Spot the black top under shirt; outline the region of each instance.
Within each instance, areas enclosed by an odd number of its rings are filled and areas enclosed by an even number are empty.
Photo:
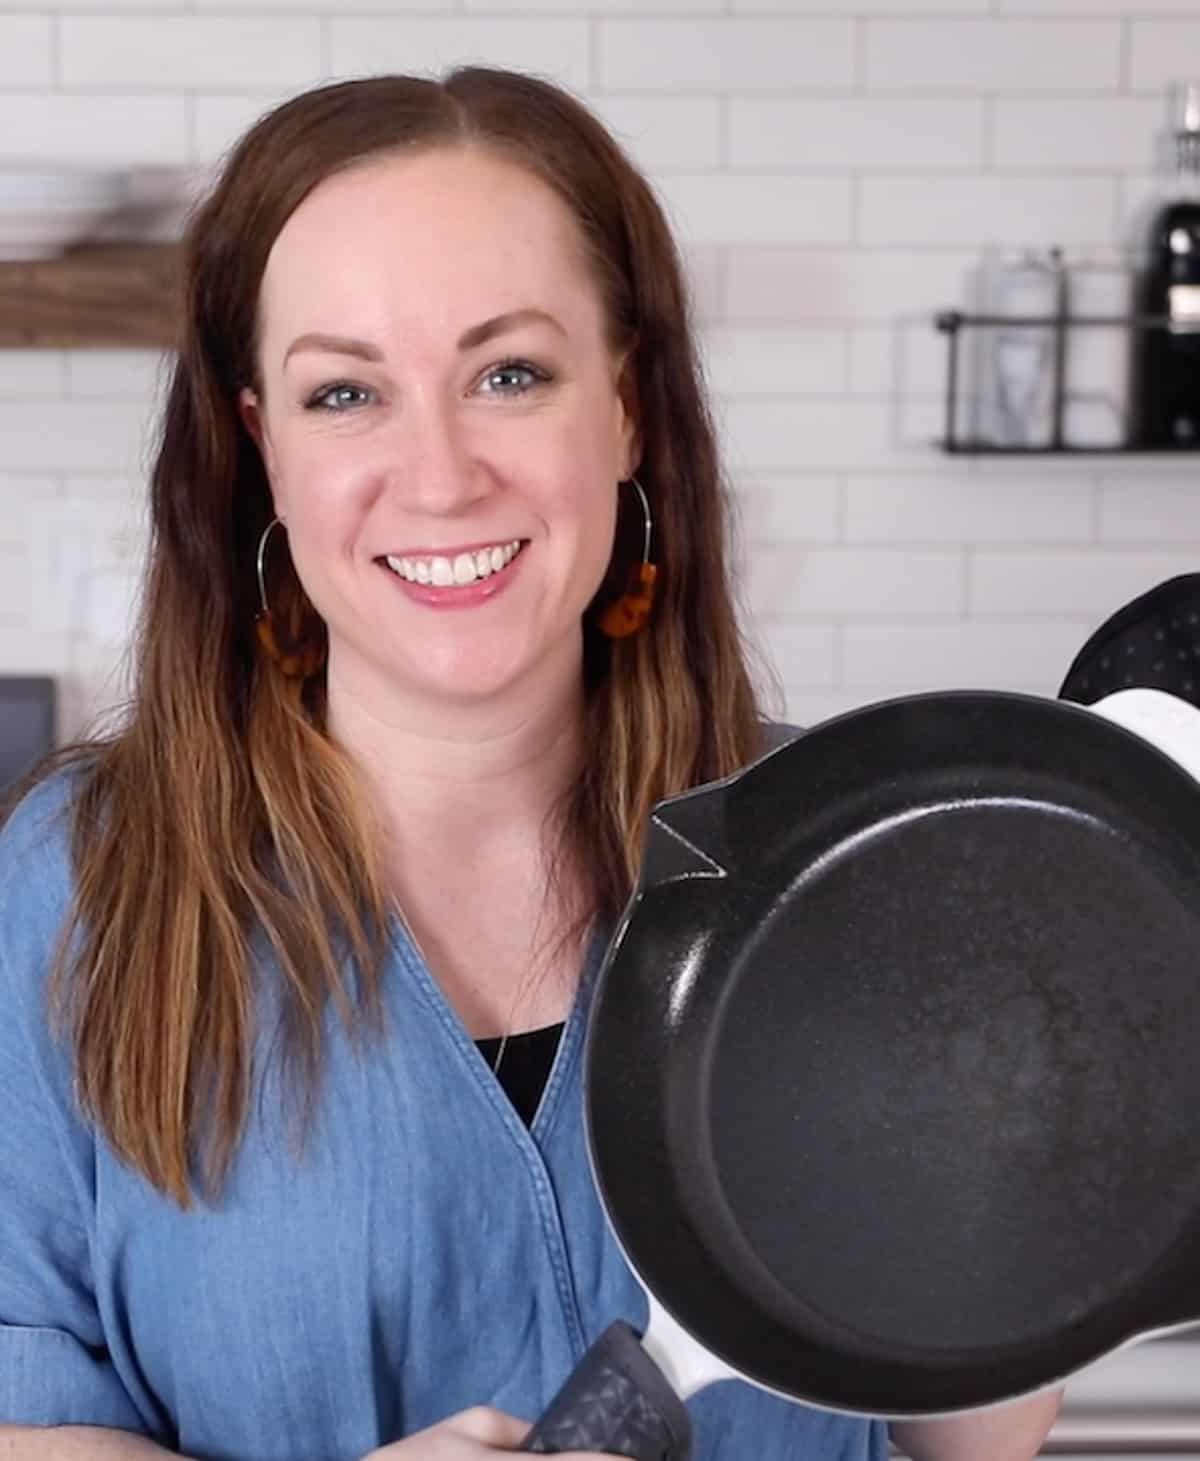
[[[497,1075],[502,1088],[527,1127],[531,1124],[550,1074],[564,1027],[563,1022],[539,1029],[510,1036]],[[773,751],[801,733],[797,726],[768,722],[763,725],[766,748]],[[501,1037],[494,1037],[474,1042],[490,1067],[494,1067],[501,1045]]]
[[[549,1076],[564,1027],[562,1022],[546,1027],[509,1036],[497,1075],[499,1082],[526,1126],[531,1124]],[[476,1045],[489,1066],[494,1066],[501,1047],[501,1037],[476,1040]]]

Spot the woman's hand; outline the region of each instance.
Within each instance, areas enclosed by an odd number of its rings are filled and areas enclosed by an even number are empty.
[[[898,1448],[913,1461],[1028,1461],[1036,1456],[1058,1413],[1063,1391],[1055,1389],[977,1411],[933,1419],[893,1422],[890,1427],[891,1436]]]
[[[496,1451],[516,1451],[532,1428],[531,1422],[518,1419],[496,1408],[479,1406],[458,1413],[435,1425],[402,1440],[369,1453],[362,1461],[478,1461]],[[590,1452],[562,1453],[562,1461],[607,1461],[602,1455]]]

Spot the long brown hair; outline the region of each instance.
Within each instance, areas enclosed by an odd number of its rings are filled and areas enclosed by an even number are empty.
[[[632,347],[643,448],[639,477],[652,505],[659,592],[648,629],[614,643],[585,621],[586,744],[593,749],[562,811],[560,834],[594,876],[595,916],[614,921],[634,885],[646,819],[656,800],[733,771],[762,751],[761,726],[728,578],[727,507],[676,248],[650,189],[599,122],[554,85],[506,71],[466,67],[440,81],[386,76],[326,86],[287,102],[259,121],[237,146],[185,239],[181,330],[151,483],[152,542],[134,654],[134,695],[121,730],[70,750],[77,785],[72,802],[73,911],[54,985],[58,1014],[73,1043],[80,1103],[123,1159],[186,1207],[194,1189],[218,1188],[234,1155],[248,1108],[255,1003],[250,940],[264,940],[279,970],[299,1089],[310,1102],[320,1077],[322,1016],[332,1000],[349,1030],[369,1032],[380,1024],[379,978],[391,910],[354,766],[324,732],[322,675],[301,686],[283,678],[255,645],[256,545],[273,512],[262,462],[236,411],[238,388],[257,384],[255,316],[270,246],[293,210],[323,179],[375,156],[414,146],[481,145],[514,160],[554,188],[578,221],[605,306],[612,345]],[[640,514],[621,525],[603,598],[621,590],[640,545]],[[293,574],[273,573],[272,611],[300,620],[303,600]]]

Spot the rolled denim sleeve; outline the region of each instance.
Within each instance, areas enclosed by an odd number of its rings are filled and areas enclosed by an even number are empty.
[[[94,1292],[90,1259],[88,1185],[90,1136],[75,1114],[68,1063],[50,1033],[46,1002],[47,980],[66,903],[66,859],[61,786],[46,786],[22,803],[0,833],[0,1422],[31,1425],[90,1424],[146,1432],[136,1408],[111,1363]]]
[[[0,1324],[0,1422],[27,1425],[78,1425],[103,1426],[144,1434],[148,1433],[113,1368],[103,1355],[92,1354],[65,1330]]]

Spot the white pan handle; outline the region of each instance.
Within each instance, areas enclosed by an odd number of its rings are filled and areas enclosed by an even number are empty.
[[[1134,688],[1116,692],[1086,708],[1134,732],[1170,756],[1194,777],[1200,780],[1200,709],[1183,699],[1159,690],[1144,688]]]
[[[647,1329],[642,1338],[643,1347],[667,1377],[678,1394],[685,1399],[708,1384],[731,1378],[739,1378],[738,1373],[709,1351],[682,1328],[652,1294],[648,1293],[649,1317]]]

